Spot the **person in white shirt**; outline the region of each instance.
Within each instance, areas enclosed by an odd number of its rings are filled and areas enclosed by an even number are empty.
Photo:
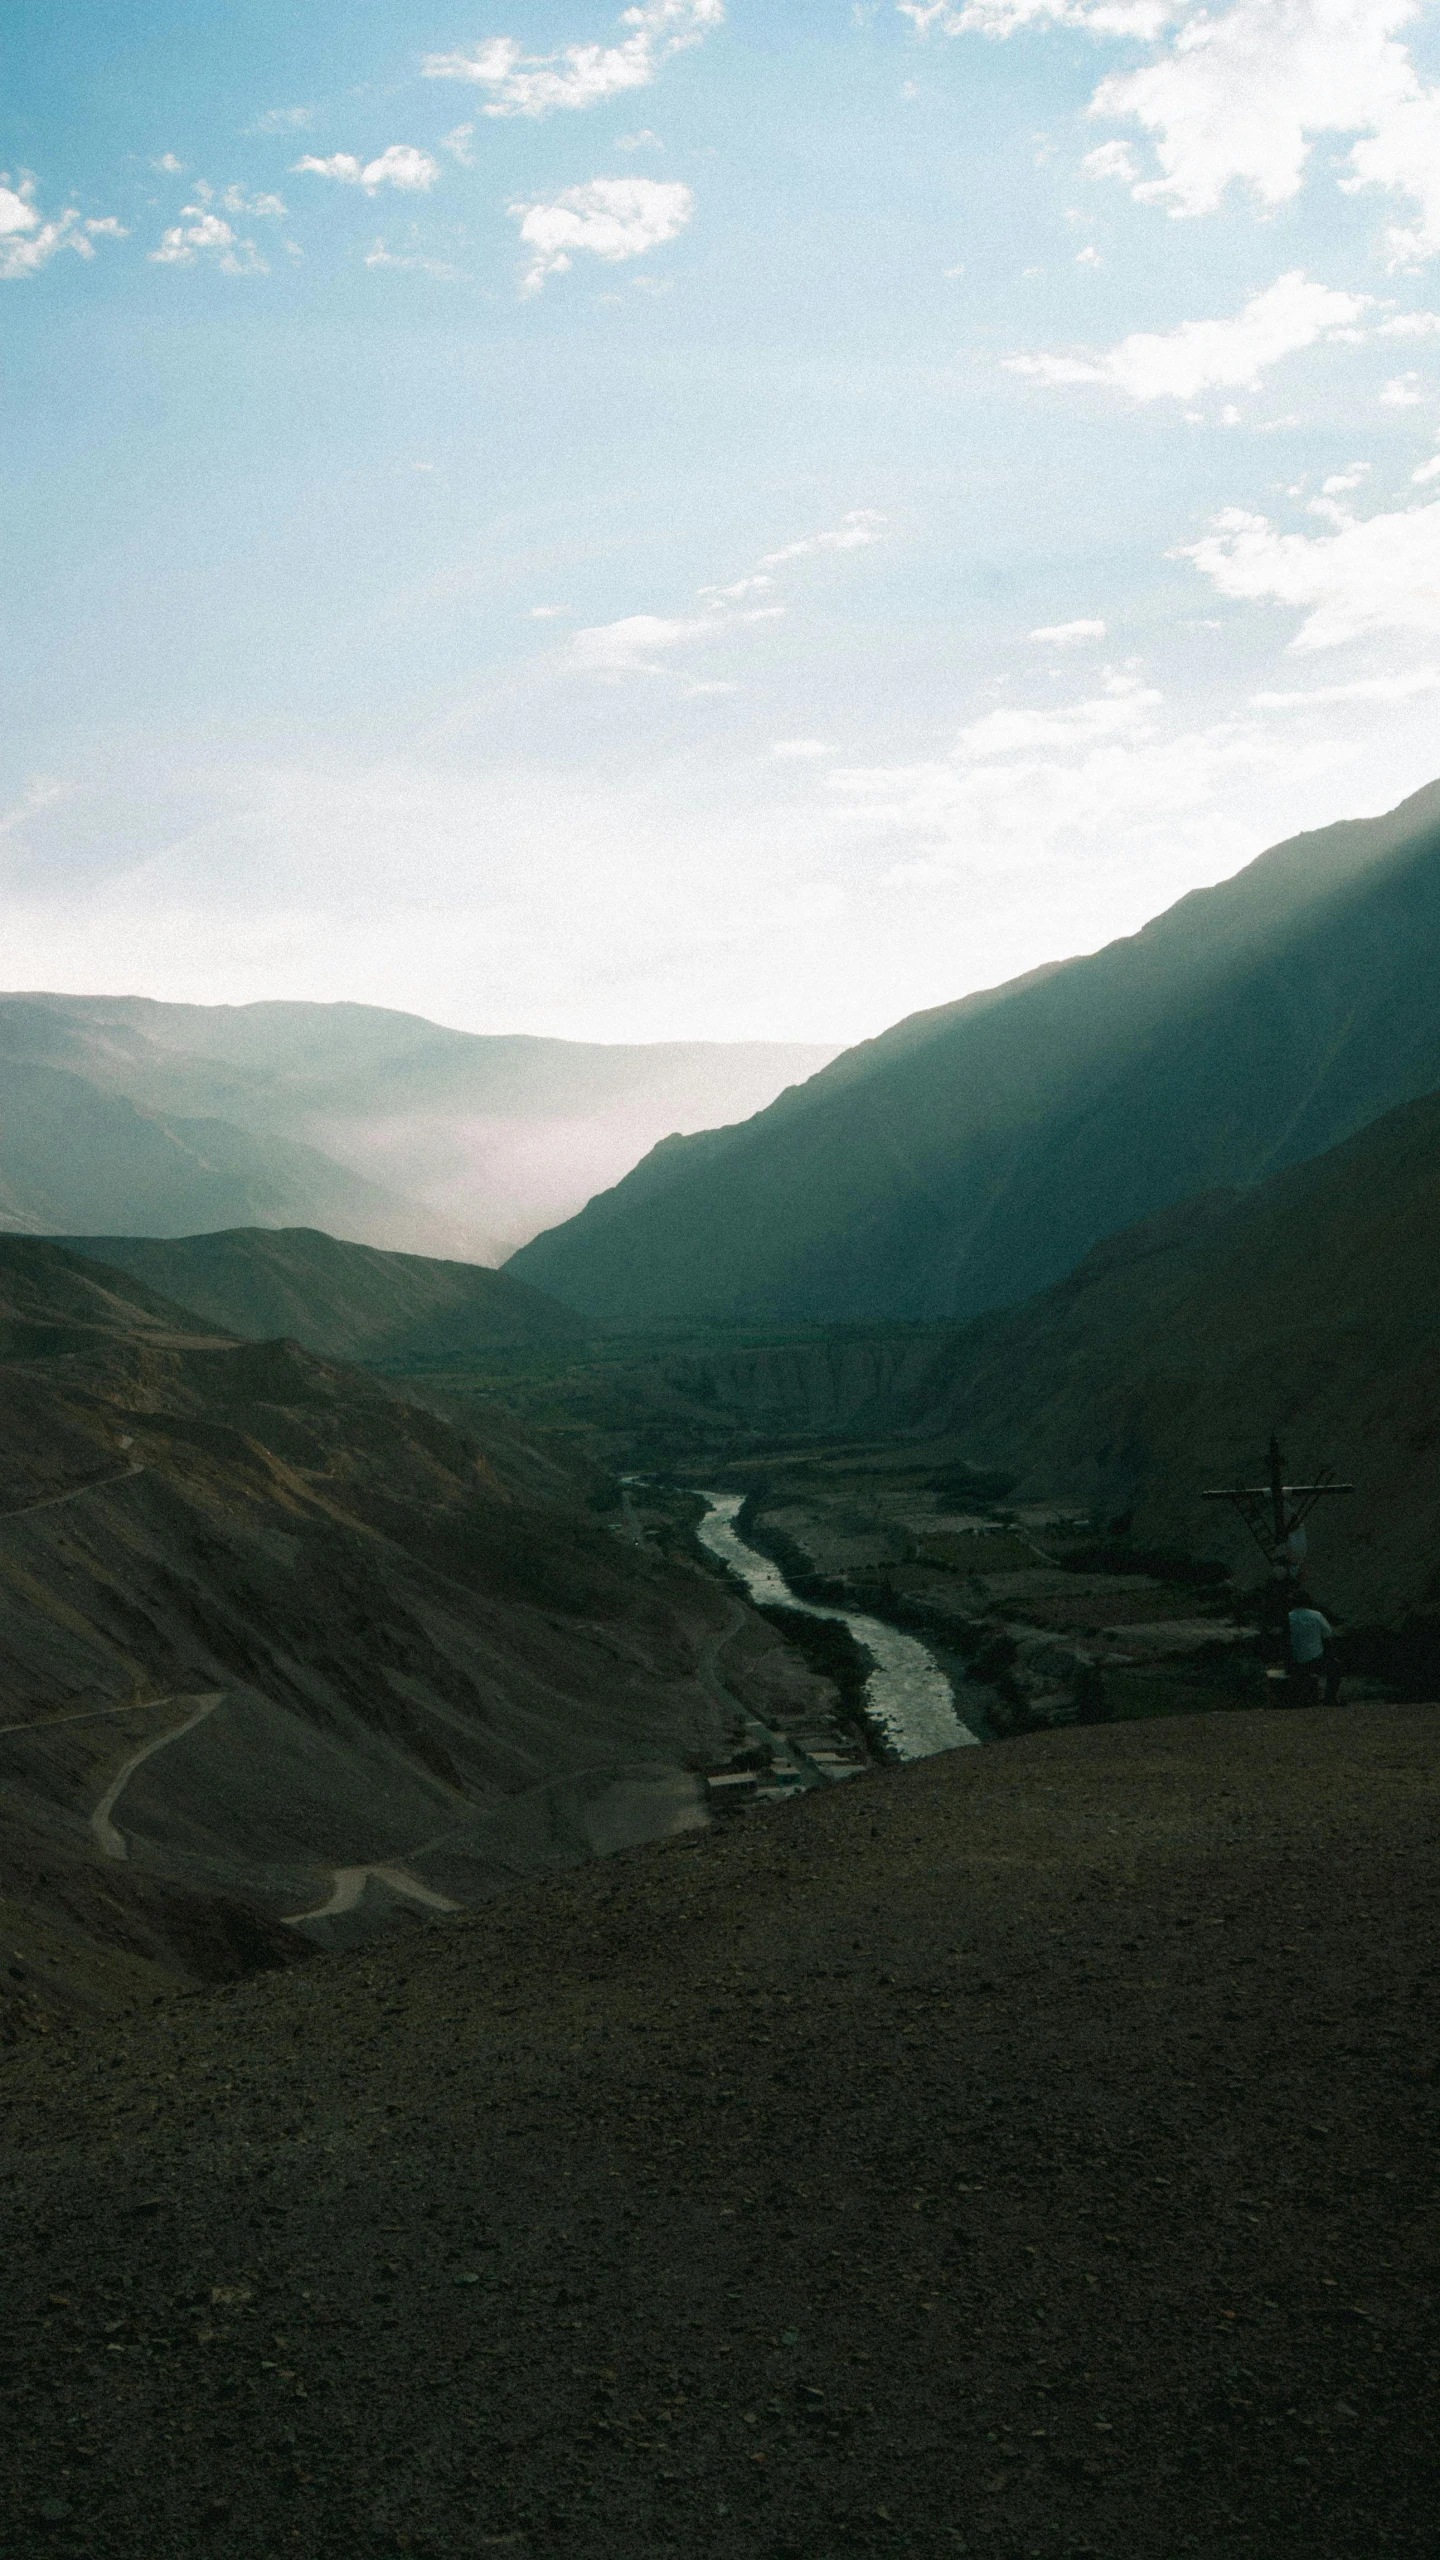
[[[1338,1696],[1338,1672],[1330,1649],[1334,1629],[1303,1590],[1296,1589],[1287,1619],[1287,1647],[1292,1679],[1306,1703],[1313,1703],[1323,1688],[1324,1703],[1335,1703]]]

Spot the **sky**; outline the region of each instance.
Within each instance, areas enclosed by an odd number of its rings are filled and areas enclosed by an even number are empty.
[[[0,571],[11,603],[0,755],[0,982],[214,1003],[281,997],[391,1004],[468,1029],[608,1040],[867,1037],[901,1016],[1110,939],[1297,830],[1382,810],[1440,774],[1440,7],[1393,0],[853,0],[255,0],[219,11],[211,0],[11,0],[0,37]]]

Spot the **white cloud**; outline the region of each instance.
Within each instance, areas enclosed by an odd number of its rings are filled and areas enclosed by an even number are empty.
[[[824,552],[843,552],[871,546],[884,538],[886,517],[872,509],[860,509],[849,512],[838,527],[803,537],[771,553],[762,556],[761,567],[767,569],[786,562]]]
[[[1006,369],[1052,385],[1100,384],[1142,401],[1165,397],[1189,400],[1210,387],[1254,387],[1264,370],[1282,358],[1353,327],[1366,307],[1365,298],[1331,290],[1294,270],[1251,299],[1232,320],[1187,321],[1168,333],[1135,332],[1111,348],[1088,356],[1020,355],[1005,359]]]
[[[512,204],[508,209],[533,257],[521,288],[527,295],[539,292],[548,276],[569,271],[573,252],[583,252],[612,263],[627,260],[673,240],[691,219],[695,203],[690,187],[678,182],[661,182],[638,178],[612,179],[598,178],[545,202]]]
[[[310,127],[314,121],[314,110],[311,106],[299,105],[268,110],[260,116],[250,130],[253,134],[270,136],[290,134]]]
[[[1326,498],[1334,498],[1352,491],[1360,485],[1371,469],[1369,462],[1357,461],[1346,472],[1329,475],[1322,484],[1321,495]]]
[[[473,148],[474,122],[462,122],[443,137],[441,147],[461,166],[468,168],[475,166],[475,154]]]
[[[529,609],[529,618],[533,620],[549,620],[563,617],[569,609],[563,605],[535,605]]]
[[[44,219],[34,201],[35,180],[25,175],[13,187],[7,175],[0,172],[0,281],[20,281],[40,272],[60,250],[72,250],[86,260],[93,258],[95,237],[127,238],[127,230],[113,217],[82,219],[73,205],[54,218]]]
[[[1040,626],[1028,634],[1030,641],[1063,648],[1106,636],[1107,625],[1103,620],[1083,618],[1051,626]]]
[[[822,759],[834,753],[834,748],[826,742],[811,738],[797,738],[776,741],[772,744],[771,753],[775,759],[783,761],[806,761]]]
[[[1171,867],[1183,846],[1187,863],[1225,864],[1217,827],[1239,861],[1254,849],[1235,833],[1235,807],[1249,805],[1265,785],[1291,784],[1341,762],[1347,750],[1328,731],[1299,733],[1250,717],[1179,731],[1169,725],[1160,693],[1134,679],[1116,679],[1099,695],[1056,710],[1032,707],[991,714],[966,726],[949,754],[906,766],[839,769],[828,777],[831,792],[855,825],[891,832],[905,849],[888,877],[893,888],[1004,883],[1004,894],[1033,900],[1037,881],[1049,897],[1078,861],[1089,884],[1075,921],[1079,931],[1095,924],[1095,866],[1123,843],[1127,868]]]
[[[1394,315],[1379,324],[1376,333],[1379,337],[1422,338],[1440,335],[1440,314],[1426,311],[1420,311]]]
[[[182,208],[182,222],[165,230],[160,246],[148,254],[152,263],[191,266],[201,259],[213,259],[223,272],[231,274],[267,274],[268,267],[253,241],[237,236],[231,224],[200,202]]]
[[[638,613],[605,625],[585,628],[575,634],[570,653],[572,664],[588,672],[610,674],[662,674],[668,672],[661,655],[687,642],[708,638],[722,626],[706,618],[685,620]]]
[[[151,160],[150,167],[158,173],[175,175],[184,173],[184,165],[173,152],[169,151]]]
[[[1308,709],[1352,702],[1404,703],[1433,692],[1440,692],[1440,665],[1411,669],[1402,673],[1355,680],[1344,684],[1286,692],[1276,691],[1256,693],[1249,698],[1254,708],[1271,710]]]
[[[650,128],[646,127],[617,138],[617,148],[628,152],[644,149],[664,150],[664,146],[657,134]]]
[[[966,759],[985,760],[1043,749],[1079,749],[1111,736],[1148,737],[1154,733],[1153,715],[1164,697],[1133,675],[1117,674],[1107,678],[1099,694],[1061,708],[998,708],[960,730],[956,753]]]
[[[370,250],[365,254],[364,263],[369,269],[419,272],[445,281],[469,281],[464,271],[447,261],[427,257],[417,253],[395,253],[388,250],[382,237],[377,239]]]
[[[620,24],[630,30],[617,45],[575,44],[548,55],[529,56],[517,40],[505,37],[487,39],[471,52],[426,55],[422,66],[425,77],[467,81],[490,91],[481,112],[492,117],[542,117],[561,110],[582,110],[653,82],[662,63],[681,49],[697,44],[724,20],[723,0],[647,0],[623,11]]]
[[[1379,395],[1381,404],[1396,407],[1408,407],[1421,405],[1425,395],[1419,386],[1421,378],[1417,372],[1411,371],[1386,381]]]
[[[1238,0],[1227,11],[1196,0],[981,0],[896,0],[918,29],[1004,37],[1047,24],[1083,28],[1095,36],[1138,39],[1162,48],[1147,66],[1103,78],[1089,104],[1093,117],[1137,122],[1152,142],[1156,175],[1143,175],[1126,145],[1111,142],[1086,157],[1087,175],[1121,180],[1140,201],[1161,204],[1176,217],[1211,213],[1233,183],[1245,187],[1266,207],[1288,202],[1300,190],[1316,135],[1356,134],[1340,184],[1348,192],[1377,187],[1414,200],[1419,219],[1392,227],[1387,239],[1392,263],[1405,266],[1440,251],[1440,90],[1425,88],[1400,33],[1420,16],[1419,0]]]
[[[1426,485],[1440,476],[1440,455],[1437,455],[1419,467],[1412,475],[1412,485]]]
[[[1421,91],[1416,84],[1412,94],[1380,121],[1378,132],[1355,145],[1350,156],[1351,176],[1341,183],[1351,193],[1362,187],[1379,186],[1413,198],[1419,209],[1419,222],[1391,227],[1386,237],[1392,264],[1407,267],[1440,251],[1440,90]]]
[[[697,591],[701,599],[718,609],[773,591],[776,582],[769,575],[756,573],[724,586],[706,584]]]
[[[282,199],[274,193],[264,193],[248,196],[239,184],[230,184],[218,199],[226,212],[261,219],[284,219],[287,209]],[[212,190],[202,184],[194,191],[207,203],[212,200]]]
[[[346,184],[357,184],[372,194],[385,185],[406,192],[426,192],[440,175],[439,164],[427,153],[411,145],[393,144],[364,164],[356,156],[340,152],[323,159],[309,154],[293,164],[294,172],[321,175]]]
[[[1181,548],[1175,556],[1189,558],[1222,594],[1235,599],[1283,604],[1304,610],[1307,616],[1289,646],[1306,652],[1340,644],[1376,630],[1440,633],[1440,501],[1363,519],[1341,519],[1329,535],[1279,532],[1267,519],[1238,509],[1226,510],[1202,541]]]
[[[934,28],[946,34],[973,32],[1001,38],[1033,26],[1058,25],[1080,27],[1099,35],[1154,39],[1176,15],[1175,0],[957,0],[897,0],[898,10],[924,34]]]

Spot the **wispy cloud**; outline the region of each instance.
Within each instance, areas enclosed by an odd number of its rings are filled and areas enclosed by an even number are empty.
[[[369,269],[418,272],[439,280],[459,282],[469,281],[466,272],[452,263],[416,252],[390,251],[382,238],[377,238],[372,247],[364,256],[364,264]]]
[[[203,261],[215,263],[224,273],[235,275],[268,273],[268,266],[253,240],[238,235],[230,222],[202,200],[183,207],[181,222],[166,229],[159,246],[149,253],[150,262],[187,268]]]
[[[1296,651],[1320,650],[1383,630],[1440,634],[1440,501],[1362,518],[1337,517],[1336,529],[1327,535],[1281,532],[1266,518],[1237,509],[1223,511],[1209,534],[1174,554],[1191,560],[1221,593],[1231,598],[1293,606],[1307,616],[1289,644]]]
[[[492,117],[543,117],[558,111],[586,109],[653,82],[662,64],[677,52],[699,43],[725,19],[723,0],[646,0],[623,11],[620,24],[630,30],[617,44],[575,44],[546,55],[528,55],[519,41],[507,37],[489,38],[472,51],[427,55],[422,66],[426,78],[468,81],[489,91],[481,112]]]
[[[114,216],[82,218],[76,206],[66,207],[59,215],[45,219],[34,201],[35,180],[25,174],[13,185],[8,175],[0,172],[0,281],[20,281],[40,273],[61,250],[72,250],[86,260],[94,257],[94,242],[100,238],[127,238],[127,229]]]
[[[512,204],[507,211],[520,225],[520,237],[532,254],[521,288],[526,295],[539,292],[549,276],[568,272],[577,252],[611,263],[626,261],[673,240],[693,217],[694,198],[688,185],[635,178],[614,179],[598,178],[543,202]]]
[[[384,186],[403,192],[428,192],[440,175],[439,163],[428,153],[409,144],[393,144],[367,162],[343,152],[324,157],[305,155],[293,165],[293,173],[307,173],[358,186],[372,194]]]
[[[1400,704],[1440,690],[1440,666],[1433,665],[1331,685],[1302,690],[1257,692],[1249,697],[1252,708],[1278,710],[1322,708],[1349,703]]]
[[[934,30],[952,35],[969,32],[999,37],[1046,25],[1082,27],[1094,34],[1154,39],[1177,14],[1175,0],[897,0],[898,11],[924,33]]]
[[[586,671],[614,675],[643,674],[654,676],[669,672],[669,653],[753,626],[783,619],[785,604],[772,600],[777,584],[772,569],[825,552],[850,552],[881,539],[886,519],[874,510],[864,509],[850,512],[838,527],[803,537],[765,556],[755,571],[727,584],[709,583],[696,590],[702,614],[670,617],[640,614],[578,632],[571,645],[570,663]],[[811,753],[812,742],[800,741],[776,746],[776,755]],[[691,686],[688,691],[714,691],[729,688]]]
[[[1032,642],[1063,648],[1106,637],[1107,627],[1105,621],[1100,619],[1083,618],[1059,624],[1038,627],[1027,635]]]
[[[37,775],[28,784],[19,802],[7,810],[0,811],[0,836],[15,833],[48,808],[66,800],[73,795],[75,785],[47,776]]]
[[[252,134],[262,136],[282,136],[309,129],[315,121],[315,110],[306,104],[286,107],[278,107],[265,111],[249,129]]]
[[[870,546],[884,538],[887,518],[873,509],[852,510],[837,527],[802,537],[776,551],[762,556],[761,569],[769,569],[790,561],[825,552],[845,552]]]
[[[1322,340],[1352,332],[1368,306],[1366,297],[1331,290],[1293,270],[1251,300],[1231,319],[1186,321],[1168,333],[1134,332],[1110,349],[1081,355],[1045,353],[1015,355],[1004,360],[1007,370],[1053,385],[1096,384],[1143,402],[1166,397],[1190,401],[1208,388],[1252,388],[1271,365]]]

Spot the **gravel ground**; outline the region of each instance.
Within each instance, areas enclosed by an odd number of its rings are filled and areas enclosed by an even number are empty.
[[[1437,2234],[1437,1709],[1194,1718],[1051,1735],[875,1774],[681,1844],[631,1852],[365,1950],[37,2043],[3,2068],[0,2552],[84,2560],[343,2560],[513,2551],[525,2560],[809,2560],[895,2552],[1159,2560],[1181,2553],[1346,2560],[1436,2551]]]

